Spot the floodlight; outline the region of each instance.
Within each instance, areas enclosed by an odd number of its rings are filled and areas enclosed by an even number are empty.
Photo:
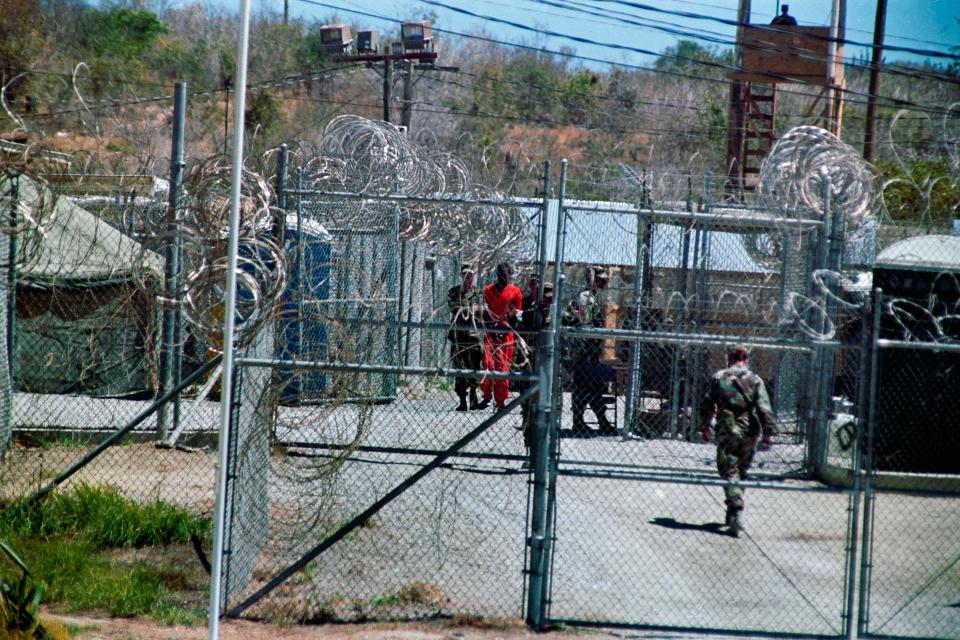
[[[377,30],[368,30],[366,31],[359,31],[357,34],[357,42],[356,47],[357,53],[378,53],[379,49],[379,35]]]
[[[407,51],[432,51],[433,47],[431,21],[423,20],[417,21],[406,21],[401,24],[401,36],[403,48]]]
[[[321,45],[326,53],[344,53],[349,51],[352,41],[352,36],[349,25],[340,23],[336,24],[324,25],[320,27]]]

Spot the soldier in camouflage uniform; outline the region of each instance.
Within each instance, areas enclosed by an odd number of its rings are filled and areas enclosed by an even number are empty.
[[[601,362],[604,342],[600,339],[573,338],[569,343],[565,359],[569,364],[572,375],[571,403],[573,422],[573,435],[578,436],[590,436],[594,433],[586,424],[584,416],[587,406],[596,414],[598,425],[597,435],[617,435],[616,427],[608,420],[603,396],[612,377],[612,368]],[[598,299],[599,292],[606,287],[608,277],[602,265],[589,268],[587,287],[573,299],[564,314],[563,323],[568,326],[578,326],[588,328],[601,328],[605,326],[603,308]]]
[[[465,264],[461,269],[461,284],[450,288],[448,292],[448,308],[451,314],[451,327],[448,333],[448,339],[451,343],[451,359],[454,368],[477,370],[481,368],[483,349],[480,333],[477,328],[478,316],[482,303],[482,292],[474,285],[475,271]],[[455,390],[460,401],[455,411],[468,411],[467,397],[469,392],[469,410],[477,409],[479,405],[477,393],[478,379],[473,377],[457,376],[455,380]]]
[[[715,439],[717,450],[716,458],[719,476],[730,483],[724,487],[726,508],[726,526],[731,536],[738,537],[741,530],[740,514],[744,507],[743,490],[736,482],[745,479],[759,441],[761,450],[769,449],[772,436],[777,428],[764,383],[760,377],[748,369],[749,352],[744,346],[736,346],[727,354],[728,367],[719,371],[712,376],[708,390],[701,404],[699,428],[704,441],[709,441],[711,420],[715,418]]]

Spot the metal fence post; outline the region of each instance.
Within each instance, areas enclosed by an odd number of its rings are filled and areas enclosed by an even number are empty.
[[[826,421],[821,419],[824,409],[821,405],[822,396],[820,386],[822,382],[820,371],[825,364],[823,349],[815,344],[804,375],[805,382],[802,397],[803,410],[806,416],[805,433],[805,462],[809,469],[814,472],[821,466],[819,434],[822,425]],[[821,195],[824,204],[822,220],[822,225],[818,228],[816,249],[813,258],[813,262],[807,270],[806,283],[806,293],[811,301],[816,300],[812,275],[814,271],[826,268],[829,255],[829,231],[831,227],[831,210],[829,198],[829,176],[821,184]],[[816,309],[808,308],[805,313],[811,325],[821,332],[825,329],[825,309],[821,309],[820,319],[816,317]]]
[[[819,370],[820,374],[819,391],[819,416],[817,426],[817,456],[815,464],[819,467],[826,465],[829,433],[827,424],[832,394],[831,384],[834,372],[835,349],[831,347],[824,348]],[[830,203],[830,183],[829,176],[825,182],[825,210],[831,210],[827,264],[828,269],[838,274],[842,271],[843,253],[843,240],[845,225],[845,217],[838,212],[833,212]],[[838,307],[835,298],[824,293],[823,301],[824,307],[824,324],[831,323],[836,327]]]
[[[863,477],[867,441],[863,434],[867,423],[867,404],[873,402],[867,395],[870,382],[870,370],[869,366],[871,349],[876,336],[869,327],[873,327],[874,307],[865,300],[860,312],[861,330],[859,352],[858,382],[856,394],[856,427],[853,454],[852,491],[849,499],[847,565],[846,569],[845,600],[843,617],[845,637],[849,640],[856,640],[858,627],[855,621],[860,614],[855,613],[859,602],[857,595],[857,567],[866,544],[861,544],[859,533],[859,521],[861,517]]]
[[[868,633],[870,589],[873,543],[873,521],[875,502],[873,491],[874,455],[878,375],[879,344],[880,328],[883,304],[883,290],[877,287],[873,292],[872,322],[870,339],[869,362],[868,391],[864,400],[867,404],[864,452],[864,463],[862,549],[860,560],[859,593],[859,606],[857,616],[857,635],[864,636]]]
[[[177,342],[179,315],[174,302],[177,298],[179,285],[179,253],[177,212],[179,204],[179,195],[183,166],[183,149],[186,103],[186,83],[178,82],[175,86],[172,141],[168,205],[165,217],[166,244],[165,253],[165,289],[166,307],[163,312],[162,341],[159,378],[160,382],[157,398],[176,385],[175,375],[179,359],[175,352],[182,347]],[[157,424],[157,435],[159,440],[166,441],[168,428],[168,413],[165,405],[158,413]],[[179,404],[174,407],[174,428],[177,425]]]
[[[547,488],[546,520],[544,537],[542,594],[541,601],[543,609],[541,619],[544,623],[549,615],[551,584],[551,569],[556,513],[556,492],[559,456],[559,433],[562,415],[563,391],[560,376],[560,327],[563,301],[562,284],[565,277],[562,273],[565,246],[566,226],[566,217],[564,207],[566,187],[566,176],[568,163],[565,158],[561,163],[559,180],[557,229],[554,264],[554,303],[551,310],[550,336],[552,348],[551,388],[552,392],[550,421],[546,423],[547,431],[546,437],[548,474]]]
[[[531,442],[531,457],[533,472],[533,494],[532,499],[530,536],[527,542],[530,550],[530,575],[528,588],[527,624],[538,630],[543,628],[545,608],[544,567],[547,559],[546,548],[548,447],[548,437],[551,412],[549,407],[553,391],[553,354],[555,326],[552,321],[545,331],[537,331],[537,370],[540,388],[537,394],[534,433]],[[547,254],[546,242],[548,229],[547,216],[549,203],[550,165],[548,160],[544,165],[544,199],[539,232],[539,264],[541,279],[538,286],[535,325],[539,330],[540,311],[545,282]],[[551,322],[555,308],[551,307]]]
[[[7,335],[8,365],[11,385],[13,389],[16,374],[15,339],[16,284],[17,280],[16,266],[17,240],[17,211],[19,195],[19,176],[11,175],[11,205],[9,213],[9,221],[10,229],[8,250],[7,295]],[[0,443],[0,450],[2,450],[2,443]]]

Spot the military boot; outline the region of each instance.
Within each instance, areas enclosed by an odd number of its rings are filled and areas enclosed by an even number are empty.
[[[734,509],[728,508],[727,511],[725,524],[727,528],[729,535],[736,538],[740,537],[740,535],[743,529],[740,520],[740,509]]]
[[[591,436],[593,432],[587,425],[582,416],[574,416],[573,423],[572,433],[574,437],[587,437]]]
[[[468,410],[468,407],[466,398],[466,394],[459,396],[459,404],[455,410],[455,411],[460,412],[464,412]]]
[[[605,436],[615,436],[619,435],[616,428],[604,415],[600,415],[598,419],[599,427],[598,435]]]
[[[475,388],[469,388],[469,406],[470,410],[477,410],[480,403],[477,396],[477,392]]]

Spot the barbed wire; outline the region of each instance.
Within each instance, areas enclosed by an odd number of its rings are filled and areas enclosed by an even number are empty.
[[[405,202],[400,206],[371,199],[352,209],[324,207],[322,223],[343,227],[382,226],[395,217],[401,241],[423,241],[435,255],[458,256],[464,261],[485,268],[502,261],[514,262],[528,257],[533,245],[532,229],[520,209],[494,204],[471,204],[474,200],[507,202],[506,197],[494,189],[474,183],[464,162],[452,154],[435,150],[412,142],[400,129],[389,123],[346,114],[332,120],[321,135],[316,151],[304,164],[304,183],[306,187],[326,191],[340,191],[377,196],[400,195],[450,199],[441,203]]]

